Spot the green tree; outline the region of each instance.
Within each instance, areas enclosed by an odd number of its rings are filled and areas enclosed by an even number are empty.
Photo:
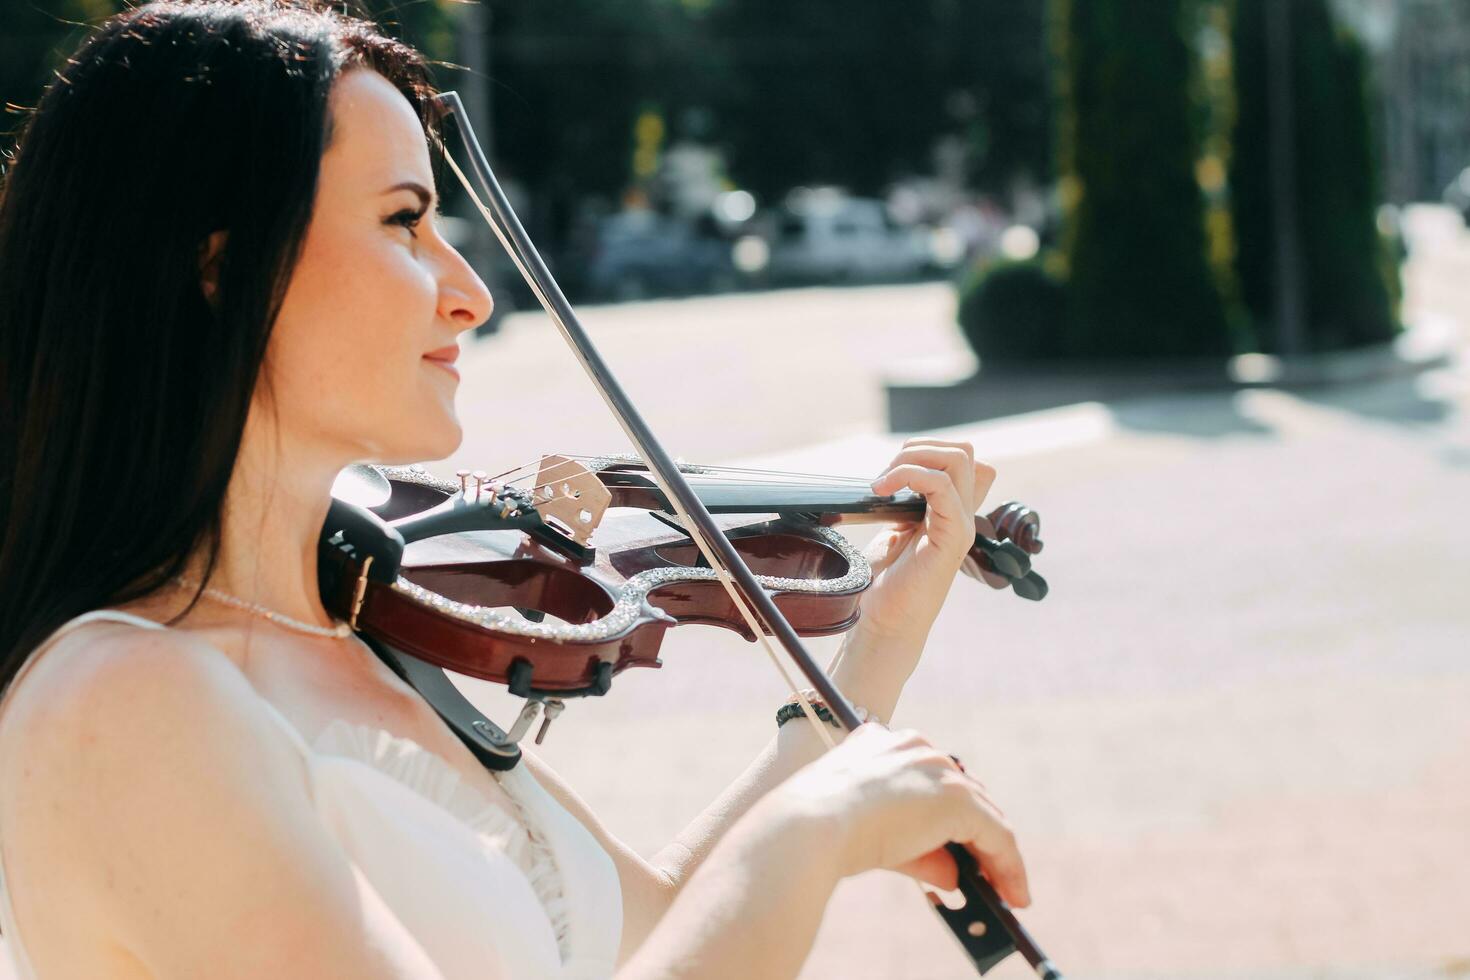
[[[866,193],[880,192],[895,176],[930,172],[936,138],[960,134],[972,147],[970,176],[978,188],[1003,192],[1018,173],[1044,179],[1049,169],[1051,128],[1043,5],[1009,0],[725,0],[475,0],[488,16],[487,68],[493,124],[488,135],[499,171],[529,192],[534,237],[555,250],[585,197],[616,200],[632,180],[636,120],[649,110],[666,122],[668,144],[691,137],[724,149],[733,179],[770,202],[798,184],[835,183]],[[86,23],[97,23],[130,0],[0,0],[0,99],[33,106],[52,66],[80,41]],[[455,0],[342,0],[446,63],[468,62]],[[471,82],[445,64],[437,77],[447,87],[466,88]]]
[[[1300,254],[1304,340],[1309,350],[1331,350],[1385,341],[1397,331],[1391,295],[1396,292],[1398,269],[1377,231],[1375,212],[1380,199],[1367,104],[1364,55],[1357,40],[1335,26],[1327,0],[1295,0],[1284,7],[1289,22],[1289,47],[1295,218]],[[1235,264],[1242,300],[1254,325],[1260,350],[1279,350],[1275,305],[1278,271],[1275,210],[1272,194],[1266,6],[1282,0],[1236,0],[1232,44],[1237,109],[1230,174],[1232,213],[1237,245]]]
[[[119,0],[57,0],[43,4],[30,0],[0,0],[0,107],[4,112],[0,134],[15,134],[27,111],[36,105],[56,66],[80,45],[90,31],[111,15],[138,4]],[[409,4],[390,0],[366,0],[358,6],[370,15],[379,16],[382,28],[419,46],[432,59],[447,59],[453,55],[453,44],[447,10],[449,0],[421,0]]]
[[[570,228],[578,202],[592,195],[615,202],[632,180],[637,119],[649,111],[678,126],[703,105],[719,68],[708,64],[710,50],[702,37],[703,7],[664,0],[535,0],[488,0],[490,16],[489,83],[492,91],[494,156],[502,177],[514,179],[530,194],[533,237],[545,244],[555,244]]]
[[[973,149],[973,182],[981,190],[1004,191],[1017,176],[1027,176],[1039,184],[1051,180],[1053,168],[1054,71],[1048,44],[1047,3],[1039,2],[1018,3],[1013,0],[949,0],[941,5],[942,20],[939,27],[946,46],[945,80],[952,106],[973,103],[975,112],[964,118]]]
[[[1206,258],[1201,195],[1196,177],[1197,139],[1191,125],[1192,57],[1185,26],[1196,24],[1191,0],[1059,0],[1056,10],[1062,68],[1062,164],[1067,223],[1065,247],[1069,281],[1068,351],[1085,358],[1222,356],[1232,351],[1223,305]]]
[[[1050,119],[1043,5],[1002,0],[806,0],[716,0],[707,24],[710,65],[720,82],[712,94],[719,137],[731,148],[731,168],[739,181],[768,197],[803,183],[837,183],[862,193],[880,192],[895,176],[929,171],[935,138],[950,133],[967,136],[972,150],[972,178],[984,189],[1001,190],[1020,172],[1042,179],[1049,169]]]
[[[801,0],[536,0],[489,0],[495,153],[504,171],[527,187],[536,205],[538,235],[551,242],[565,230],[576,201],[590,194],[613,200],[630,183],[636,119],[645,111],[656,111],[667,125],[669,144],[690,137],[722,147],[733,180],[770,202],[798,184],[831,183],[875,194],[900,175],[930,172],[935,139],[946,134],[966,135],[974,149],[972,178],[986,189],[1003,190],[1018,172],[1043,178],[1048,168],[1050,127],[1043,9],[1006,0]]]

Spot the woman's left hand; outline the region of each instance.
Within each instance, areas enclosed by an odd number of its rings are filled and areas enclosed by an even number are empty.
[[[922,521],[895,526],[880,533],[866,551],[876,578],[862,601],[861,618],[845,644],[842,663],[846,673],[878,671],[893,678],[900,687],[915,666],[927,635],[976,536],[975,517],[996,476],[995,468],[975,460],[972,444],[925,438],[909,439],[872,486],[874,493],[887,496],[906,488],[925,496],[926,510]],[[882,665],[863,663],[876,658]]]

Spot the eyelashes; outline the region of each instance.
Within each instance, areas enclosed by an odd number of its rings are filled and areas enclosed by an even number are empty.
[[[417,230],[424,217],[430,212],[426,204],[416,208],[405,208],[384,219],[383,224],[405,228],[409,231],[411,237],[418,238]],[[435,206],[433,216],[436,220],[445,218],[442,206]]]
[[[412,237],[418,237],[416,230],[426,213],[424,210],[404,209],[387,218],[385,223],[406,228]]]

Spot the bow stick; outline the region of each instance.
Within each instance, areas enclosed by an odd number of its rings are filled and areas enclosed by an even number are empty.
[[[485,199],[481,200],[445,145],[440,147],[445,159],[598,390],[708,562],[798,698],[806,714],[829,747],[833,744],[811,706],[770,648],[766,634],[773,635],[847,731],[862,724],[853,707],[816,662],[748,566],[720,529],[629,399],[602,358],[515,214],[490,166],[457,93],[444,91],[434,98],[453,117]],[[1012,952],[1019,951],[1043,980],[1064,980],[1060,972],[1043,953],[1009,907],[982,876],[972,855],[960,844],[945,845],[957,863],[964,906],[953,910],[937,902],[935,907],[982,975]]]

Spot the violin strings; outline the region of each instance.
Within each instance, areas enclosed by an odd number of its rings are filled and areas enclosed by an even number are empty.
[[[510,477],[510,474],[519,473],[523,473],[529,470],[532,464],[523,464],[488,477],[489,481],[499,481],[505,483],[513,482],[526,478],[522,476]]]
[[[860,478],[832,476],[788,471],[720,466],[701,466],[700,469],[731,477],[722,481],[700,480],[707,487],[772,486],[832,486],[857,488],[872,485]],[[532,479],[544,480],[524,490],[532,494],[551,488],[557,482],[564,479],[563,471],[569,469],[576,470],[582,463],[598,458],[588,455],[566,454],[566,459],[544,470],[532,470],[540,463],[531,463],[509,469],[488,478],[489,482],[500,482],[505,485],[514,485]],[[701,478],[707,474],[698,473],[693,475]],[[782,478],[778,484],[776,477]]]
[[[732,474],[738,478],[721,482],[700,480],[707,485],[720,486],[771,485],[776,481],[755,479],[755,474],[784,475],[777,471],[741,470],[734,468],[700,466],[701,469]],[[562,478],[560,471],[566,467],[576,468],[585,461],[596,460],[593,456],[568,454],[566,460],[544,471],[537,471],[535,477],[548,481],[529,488],[532,492],[544,489]],[[860,479],[837,477],[829,478],[814,474],[790,473],[785,475],[796,478],[784,481],[789,484],[829,485],[833,483],[856,486],[864,485]],[[530,470],[535,464],[528,464],[505,472],[490,479],[498,479],[512,473],[523,472],[527,475],[503,481],[509,483],[531,478]],[[705,475],[697,473],[691,475],[701,477]]]
[[[835,747],[835,741],[824,723],[818,717],[800,687],[795,684],[787,667],[778,657],[763,625],[755,615],[746,598],[734,585],[729,574],[698,526],[689,516],[659,474],[650,467],[648,471],[684,525],[690,537],[695,543],[752,633],[760,642],[769,659],[799,702],[814,731],[829,751]],[[450,152],[440,143],[439,147],[452,171],[464,187],[470,198],[507,252],[543,308],[567,338],[570,334],[537,278],[528,271],[528,263],[514,246],[496,218],[479,198]],[[622,417],[613,405],[609,403],[615,417],[622,423]],[[606,401],[609,396],[599,388]]]
[[[825,484],[840,483],[855,485],[871,485],[871,481],[859,477],[839,476],[792,471],[700,464],[699,470],[744,475],[779,477]],[[585,460],[598,458],[592,456],[565,454],[568,458]]]
[[[762,477],[778,477],[792,482],[803,481],[820,484],[841,484],[857,486],[870,486],[871,481],[855,477],[815,474],[791,471],[734,467],[717,465],[705,468],[724,474],[733,474],[737,476]]]
[[[700,485],[706,489],[719,489],[763,487],[776,490],[806,486],[823,486],[817,483],[802,483],[795,481],[781,482],[753,480],[733,480],[719,481],[701,480]],[[546,480],[526,489],[532,493],[554,487],[559,482],[563,482],[565,477],[557,476],[549,479],[545,479],[551,471],[544,473],[537,473],[536,477]],[[508,484],[531,479],[532,475],[528,474],[515,480],[503,481]],[[863,483],[848,485],[839,485],[833,489],[841,489],[847,486],[857,490]]]
[[[828,486],[837,485],[856,487],[871,486],[871,482],[857,477],[837,476],[791,471],[700,464],[699,469],[707,472],[690,474],[696,476],[703,476],[712,473],[731,476],[730,485],[770,483],[775,480],[762,478],[780,478],[782,482]],[[557,464],[545,472],[537,471],[536,476],[548,480],[549,474],[556,473],[563,467],[575,466],[577,462],[594,460],[600,457],[583,454],[560,454],[566,456],[566,461]],[[539,463],[527,463],[492,476],[490,480],[499,480],[520,472],[527,475],[502,480],[507,483],[530,478],[531,470]],[[532,491],[543,489],[555,480],[532,487]]]

